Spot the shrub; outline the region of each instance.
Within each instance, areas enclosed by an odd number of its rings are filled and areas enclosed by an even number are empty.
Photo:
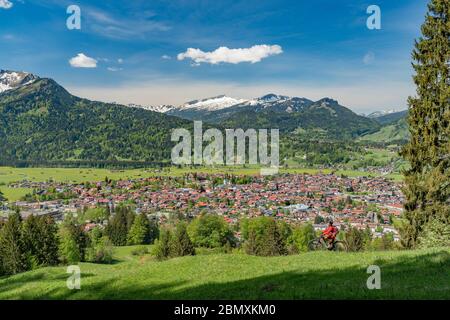
[[[346,231],[345,236],[345,243],[346,241],[348,251],[360,251],[363,249],[364,243],[364,235],[363,231],[360,230],[355,227],[351,227]]]
[[[246,229],[243,233],[245,237],[244,249],[247,254],[263,256],[273,256],[286,254],[287,252],[286,244],[280,232],[279,227],[273,218],[265,217],[249,219],[244,225]]]
[[[372,240],[371,244],[370,249],[375,250],[381,251],[386,250],[390,250],[394,249],[394,238],[392,233],[386,233],[388,234],[383,234],[382,237],[376,238]]]
[[[155,245],[152,254],[159,260],[163,260],[169,258],[170,254],[170,245],[172,234],[169,228],[162,228],[160,234],[159,239],[155,241]]]
[[[197,247],[215,248],[224,246],[228,243],[230,246],[234,246],[236,242],[232,231],[226,222],[221,216],[215,215],[202,215],[192,221],[188,227],[188,233],[194,245]]]
[[[111,263],[113,260],[113,248],[112,243],[106,235],[94,242],[91,242],[91,246],[87,249],[87,261],[98,263]]]
[[[149,251],[148,247],[144,246],[139,246],[139,247],[132,250],[131,253],[132,255],[137,256],[142,256],[149,253]]]
[[[289,248],[292,253],[303,252],[308,251],[308,246],[309,242],[315,238],[315,231],[313,227],[310,223],[306,223],[301,225],[294,228],[293,232],[289,240],[289,244],[293,246]]]

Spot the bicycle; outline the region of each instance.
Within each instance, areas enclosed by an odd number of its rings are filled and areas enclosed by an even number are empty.
[[[308,249],[311,251],[318,251],[322,250],[335,251],[342,251],[346,252],[347,250],[347,246],[345,242],[343,241],[338,240],[334,240],[331,247],[330,247],[328,242],[324,238],[322,234],[321,236],[316,238],[316,239],[311,240],[308,244]]]

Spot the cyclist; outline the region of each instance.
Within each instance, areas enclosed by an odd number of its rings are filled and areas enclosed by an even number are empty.
[[[330,220],[327,228],[322,232],[322,236],[324,239],[324,240],[328,242],[328,249],[332,249],[334,244],[335,239],[339,231],[338,228],[333,225],[333,221],[331,220]]]

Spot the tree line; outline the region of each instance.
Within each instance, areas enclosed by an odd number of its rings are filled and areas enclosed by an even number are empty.
[[[75,264],[79,262],[108,263],[113,262],[113,248],[117,246],[154,244],[152,254],[159,260],[183,256],[194,255],[199,251],[208,250],[219,253],[240,252],[251,255],[264,256],[276,256],[301,253],[309,250],[309,244],[321,231],[315,231],[311,223],[293,224],[267,216],[240,219],[237,224],[230,224],[221,216],[210,214],[202,214],[189,222],[179,217],[169,217],[168,221],[161,226],[153,219],[145,214],[136,214],[133,207],[123,204],[115,208],[113,215],[107,206],[82,210],[76,216],[70,214],[58,225],[51,216],[29,216],[24,220],[18,211],[8,217],[8,221],[0,223],[0,275],[10,275],[45,266],[64,264]],[[392,234],[386,234],[379,238],[374,239],[370,229],[361,230],[348,226],[343,226],[339,235],[340,239],[346,242],[349,251],[376,250],[390,250],[398,247],[394,242]],[[133,249],[133,254],[141,255],[148,252],[147,247]]]

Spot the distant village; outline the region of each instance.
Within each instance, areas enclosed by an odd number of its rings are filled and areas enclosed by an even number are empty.
[[[310,222],[316,230],[325,228],[328,220],[332,219],[337,226],[349,225],[362,229],[369,227],[377,238],[389,232],[394,234],[394,239],[398,241],[398,234],[391,222],[402,213],[403,196],[400,190],[401,185],[382,177],[349,177],[332,174],[283,174],[275,176],[237,176],[222,174],[197,174],[193,173],[178,177],[156,177],[114,181],[108,180],[75,184],[68,183],[23,181],[12,183],[8,187],[17,188],[29,188],[34,191],[18,202],[0,205],[0,218],[5,219],[14,208],[19,208],[22,216],[35,215],[51,215],[60,222],[67,214],[75,214],[88,208],[107,207],[113,213],[115,207],[122,203],[132,204],[138,214],[147,214],[162,223],[173,213],[184,215],[188,219],[203,213],[222,215],[229,224],[236,224],[241,217],[271,216],[292,223]]]

